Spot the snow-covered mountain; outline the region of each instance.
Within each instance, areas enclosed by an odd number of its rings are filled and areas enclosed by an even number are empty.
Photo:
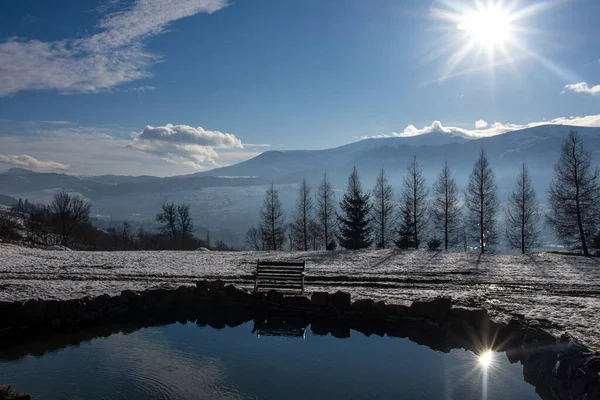
[[[364,188],[368,190],[374,185],[377,172],[384,166],[393,185],[398,189],[409,159],[415,154],[422,165],[428,182],[432,184],[446,159],[455,171],[458,184],[464,187],[480,148],[485,149],[496,176],[501,201],[505,200],[515,181],[521,161],[527,161],[540,202],[545,202],[548,187],[553,175],[553,166],[558,159],[561,142],[570,129],[575,129],[584,137],[586,148],[594,152],[596,161],[600,163],[600,128],[590,128],[553,125],[545,125],[485,138],[471,140],[455,135],[437,132],[411,137],[396,137],[363,140],[335,148],[320,150],[268,151],[242,163],[201,173],[166,178],[105,176],[87,177],[53,173],[40,173],[19,169],[12,169],[5,173],[0,173],[0,193],[16,198],[23,197],[35,200],[48,201],[54,192],[63,188],[80,193],[92,201],[92,210],[96,215],[114,219],[151,220],[163,201],[184,201],[190,203],[197,223],[210,229],[212,233],[227,232],[227,238],[237,235],[240,243],[246,229],[256,223],[266,184],[273,179],[279,186],[286,211],[292,211],[296,193],[296,184],[304,177],[315,187],[326,171],[338,193],[344,189],[348,175],[354,165],[358,168]]]

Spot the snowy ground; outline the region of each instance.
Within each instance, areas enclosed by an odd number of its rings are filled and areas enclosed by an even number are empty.
[[[352,292],[354,298],[363,297],[383,298],[390,302],[402,302],[442,295],[449,295],[461,304],[469,306],[483,305],[499,318],[517,312],[531,318],[552,321],[556,332],[569,331],[595,349],[600,349],[600,260],[573,256],[564,256],[542,253],[529,256],[511,255],[479,255],[474,253],[383,250],[322,252],[275,252],[271,253],[239,252],[67,252],[30,249],[0,244],[0,300],[19,300],[33,297],[61,299],[106,293],[117,294],[124,289],[141,289],[163,283],[183,283],[219,277],[227,282],[251,286],[250,275],[254,271],[257,258],[272,260],[307,260],[307,289],[333,291],[340,289]]]

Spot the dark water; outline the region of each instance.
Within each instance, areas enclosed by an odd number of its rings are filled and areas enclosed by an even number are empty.
[[[364,335],[353,330],[347,339],[316,335],[308,328],[303,339],[301,330],[285,332],[287,336],[270,336],[253,333],[253,322],[246,322],[236,327],[220,329],[199,326],[193,323],[180,323],[141,329],[129,334],[115,334],[52,351],[39,352],[40,356],[24,355],[14,356],[15,350],[0,350],[0,383],[11,383],[15,389],[29,392],[35,400],[51,399],[368,399],[538,399],[533,386],[523,381],[521,364],[510,364],[503,353],[494,353],[489,368],[484,368],[475,354],[458,348],[447,354],[414,343],[407,339]]]

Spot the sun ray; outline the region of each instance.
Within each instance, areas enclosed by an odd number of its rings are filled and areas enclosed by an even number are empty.
[[[520,62],[524,60],[534,60],[547,70],[563,78],[574,75],[548,58],[530,49],[527,39],[531,37],[543,37],[550,34],[535,27],[531,20],[539,14],[560,4],[561,0],[551,0],[526,6],[519,0],[473,0],[469,1],[449,0],[437,0],[436,5],[429,12],[432,19],[443,24],[436,23],[433,29],[436,33],[437,48],[433,47],[426,61],[443,60],[443,66],[438,78],[425,83],[441,82],[450,78],[487,71],[490,76],[490,88],[493,93],[495,86],[495,70],[500,67],[509,67],[515,74],[519,74]]]

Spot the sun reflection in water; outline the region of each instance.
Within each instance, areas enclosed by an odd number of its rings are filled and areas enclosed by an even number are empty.
[[[480,355],[478,358],[479,363],[482,367],[486,369],[492,365],[493,361],[493,352],[489,350]]]

